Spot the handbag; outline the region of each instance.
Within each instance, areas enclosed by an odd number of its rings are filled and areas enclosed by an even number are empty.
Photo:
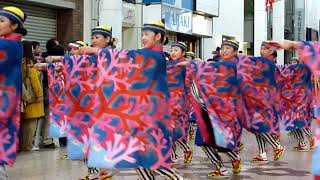
[[[27,65],[26,70],[27,70],[26,75],[25,85],[27,93],[26,103],[29,104],[35,103],[37,101],[37,97],[32,86],[31,81],[29,74],[29,70],[30,66],[29,68],[28,65],[29,63],[26,63],[26,67]],[[28,60],[26,61],[28,62]]]

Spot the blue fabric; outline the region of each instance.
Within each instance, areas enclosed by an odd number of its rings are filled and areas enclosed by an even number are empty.
[[[20,119],[20,111],[21,109],[20,104],[22,80],[22,72],[21,68],[22,64],[22,44],[19,42],[1,39],[0,42],[0,94],[1,92],[0,101],[0,165],[6,164],[7,165],[13,165],[16,157]]]

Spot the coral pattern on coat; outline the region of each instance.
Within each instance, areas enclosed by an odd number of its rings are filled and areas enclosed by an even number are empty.
[[[22,74],[21,65],[22,67],[22,44],[16,41],[0,39],[0,44],[0,106],[0,165],[7,165],[11,166],[14,162],[17,154],[17,147],[19,138],[18,138],[20,123],[21,100]]]
[[[297,64],[293,65],[281,65],[276,68],[279,69],[279,73],[277,74],[278,84],[280,96],[280,108],[278,108],[278,114],[284,127],[286,131],[291,131],[300,128],[310,128],[314,113],[313,108],[313,103],[314,97],[311,79],[311,72],[307,65],[303,64]]]
[[[175,60],[169,60],[171,61],[167,61],[167,81],[170,94],[169,105],[169,109],[172,121],[174,121],[173,138],[173,140],[180,140],[184,142],[187,142],[189,122],[188,119],[188,102],[189,102],[187,98],[188,96],[186,84],[185,80],[186,78],[186,71],[185,67],[179,67],[175,65],[181,61]]]
[[[88,159],[89,166],[93,167],[116,168],[135,168],[142,167],[152,169],[171,168],[171,154],[173,122],[171,120],[168,107],[169,99],[169,93],[166,78],[166,61],[163,53],[146,49],[132,51],[109,49],[101,49],[97,59],[97,71],[96,92],[94,110],[94,114],[95,122],[92,127],[89,134],[90,144]]]
[[[241,96],[237,76],[236,64],[231,62],[205,62],[200,61],[196,62],[192,62],[187,66],[188,76],[190,76],[198,87],[200,96],[203,98],[205,107],[210,119],[210,123],[202,122],[204,120],[201,116],[201,107],[197,105],[193,99],[191,101],[194,105],[197,116],[197,120],[199,131],[201,131],[202,139],[201,138],[202,144],[210,144],[214,143],[216,146],[232,150],[237,150],[240,141],[242,129],[242,122],[245,114],[242,111],[243,102]],[[210,128],[206,127],[207,124],[211,125],[213,132],[208,131]],[[209,135],[208,133],[214,133]],[[213,138],[213,142],[210,142]]]
[[[320,43],[318,42],[310,42],[306,41],[301,43],[299,49],[298,47],[298,52],[300,56],[300,60],[307,64],[308,66],[311,70],[314,76],[318,77],[319,79],[320,75]],[[320,105],[320,97],[318,92],[318,97],[317,95],[316,100],[314,108],[314,115],[316,119],[317,124],[315,136],[316,136],[316,148],[314,152],[312,164],[312,173],[316,176],[320,176],[320,160],[319,162],[320,156]]]

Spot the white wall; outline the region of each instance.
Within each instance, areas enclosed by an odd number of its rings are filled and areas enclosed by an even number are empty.
[[[100,2],[100,6],[99,13],[100,11],[99,17],[99,21],[100,25],[105,25],[111,27],[112,27],[112,29],[113,37],[117,39],[118,40],[117,47],[121,47],[122,41],[122,1],[116,0],[101,0]]]
[[[85,0],[84,3],[84,8],[83,15],[84,19],[83,28],[83,41],[84,41],[89,44],[91,44],[91,31],[93,27],[93,23],[92,19],[94,19],[94,9],[95,7],[94,0]]]
[[[320,0],[306,0],[306,26],[309,28],[311,28],[319,31],[319,27],[320,11]]]
[[[135,24],[133,27],[123,28],[123,33],[122,31],[123,39],[123,48],[128,49],[137,49],[142,47],[141,38],[141,29],[144,23],[149,23],[157,21],[161,21],[161,4],[153,4],[148,6],[140,4],[142,3],[138,1],[137,0],[137,4],[135,6]]]
[[[265,0],[255,0],[254,7],[254,56],[260,56],[260,50],[261,44],[262,42],[267,40],[267,14],[265,8]]]
[[[214,56],[210,53],[215,50],[217,46],[221,47],[220,46],[222,42],[222,35],[225,35],[235,37],[237,41],[241,42],[240,49],[241,51],[242,49],[242,43],[244,39],[244,0],[220,0],[220,8],[219,13],[220,13],[218,18],[213,18],[213,37],[211,38],[204,38],[203,47],[203,51],[202,55],[204,60],[205,59],[212,58],[212,56]]]
[[[283,41],[284,39],[284,35],[285,17],[285,13],[284,15],[285,9],[285,1],[279,1],[275,3],[274,2],[273,13],[273,40],[278,41]],[[284,64],[284,51],[282,50],[278,50],[277,64]]]
[[[161,4],[151,4],[153,5],[145,6],[144,4],[143,8],[143,12],[142,10],[143,16],[143,24],[145,23],[149,23],[159,21],[161,21],[162,17],[162,11],[161,7],[162,8]]]
[[[141,42],[141,35],[142,17],[142,12],[143,14],[142,7],[144,7],[140,4],[133,5],[133,4],[131,5],[135,6],[135,23],[133,27],[131,27],[123,28],[123,46],[121,46],[125,49],[137,49],[141,47],[142,47]]]

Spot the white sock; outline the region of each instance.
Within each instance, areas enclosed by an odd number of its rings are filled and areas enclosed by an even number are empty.
[[[264,152],[260,154],[260,157],[264,159],[267,159],[267,154],[268,153]]]
[[[227,170],[225,166],[223,166],[219,169],[222,173],[222,171],[227,171]]]

